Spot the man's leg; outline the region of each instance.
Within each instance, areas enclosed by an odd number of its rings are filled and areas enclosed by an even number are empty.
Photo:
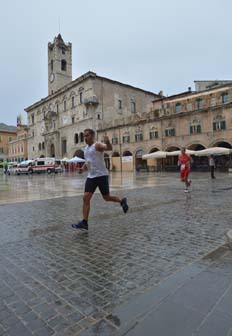
[[[72,227],[77,229],[81,229],[88,230],[88,220],[90,208],[90,201],[95,191],[97,186],[96,180],[94,177],[93,179],[87,178],[85,185],[85,190],[83,198],[83,206],[82,210],[83,214],[83,219],[77,224],[72,224]]]
[[[120,198],[117,196],[113,196],[109,194],[107,195],[102,195],[105,201],[109,201],[114,202],[121,203],[121,198]]]
[[[124,212],[126,213],[127,212],[129,208],[128,206],[126,197],[121,198],[118,196],[114,196],[110,195],[109,184],[109,180],[108,176],[104,176],[100,178],[99,177],[98,186],[103,197],[105,201],[109,202],[113,202],[120,203]]]
[[[88,220],[90,209],[90,201],[93,195],[93,193],[87,192],[85,192],[83,198],[83,221],[84,219],[87,223],[88,221]]]

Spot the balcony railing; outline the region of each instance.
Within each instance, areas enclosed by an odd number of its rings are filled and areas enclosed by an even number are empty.
[[[95,105],[99,104],[97,96],[90,96],[92,97],[88,97],[84,99],[84,104],[88,106],[89,105]]]

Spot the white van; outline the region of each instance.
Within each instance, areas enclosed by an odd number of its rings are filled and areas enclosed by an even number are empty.
[[[46,172],[49,174],[53,172],[54,173],[62,172],[61,161],[54,158],[39,158],[32,161],[29,168],[28,167],[28,172],[29,174],[36,173],[41,173]]]

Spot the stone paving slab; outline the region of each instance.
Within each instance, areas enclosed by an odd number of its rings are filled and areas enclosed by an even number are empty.
[[[217,250],[218,254],[217,260],[210,260],[211,255],[207,258],[193,264],[158,285],[151,291],[137,297],[128,304],[118,308],[107,318],[113,323],[118,326],[119,330],[113,335],[136,336],[143,335],[150,336],[154,335],[177,336],[210,336],[214,335],[227,336],[231,334],[232,330],[231,308],[232,272],[230,263],[232,262],[232,252],[225,247]],[[182,281],[176,282],[176,278],[182,279]],[[84,336],[85,332],[80,335]]]
[[[82,333],[109,335],[118,330],[117,320],[113,321],[108,318],[119,307],[138,295],[152,288],[185,267],[223,244],[225,232],[231,227],[231,191],[228,187],[228,178],[222,177],[213,184],[207,179],[198,179],[190,195],[184,194],[181,184],[175,180],[170,179],[168,185],[160,183],[158,187],[139,188],[126,191],[131,209],[126,216],[120,207],[104,202],[98,193],[93,200],[90,221],[90,229],[88,233],[75,232],[69,225],[75,222],[81,217],[82,196],[68,197],[23,203],[0,205],[0,212],[0,335],[11,335],[17,330],[17,335],[77,335]],[[202,271],[200,264],[186,274],[186,279],[192,271],[194,275]],[[176,276],[176,283],[181,285],[183,281]],[[215,273],[221,266],[215,265]]]

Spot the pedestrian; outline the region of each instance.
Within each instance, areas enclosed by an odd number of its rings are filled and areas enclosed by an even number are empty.
[[[211,175],[212,180],[213,179],[215,179],[214,173],[215,167],[215,162],[214,157],[215,156],[211,155],[209,157],[209,163]]]
[[[182,146],[178,161],[178,166],[180,166],[180,175],[181,181],[185,183],[185,192],[189,192],[189,188],[191,184],[191,180],[188,179],[190,171],[190,165],[193,161],[191,157],[187,154],[186,153],[186,149],[183,147]]]
[[[109,174],[107,169],[105,165],[104,156],[104,151],[108,151],[112,150],[112,144],[111,144],[108,136],[104,136],[104,143],[95,142],[95,134],[94,130],[90,129],[86,129],[84,132],[84,137],[86,144],[84,152],[84,156],[86,161],[82,167],[82,171],[87,170],[88,173],[85,185],[83,200],[83,219],[77,224],[72,224],[73,228],[88,230],[88,220],[90,209],[90,202],[93,195],[97,187],[98,187],[105,201],[115,202],[120,204],[125,214],[129,208],[127,202],[127,197],[120,198],[119,196],[111,196],[109,189]]]

